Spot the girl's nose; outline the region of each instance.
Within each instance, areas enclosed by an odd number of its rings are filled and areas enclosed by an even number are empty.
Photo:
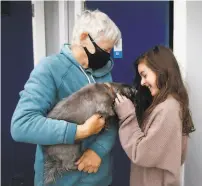
[[[145,82],[145,80],[143,79],[141,79],[141,85],[144,86]]]

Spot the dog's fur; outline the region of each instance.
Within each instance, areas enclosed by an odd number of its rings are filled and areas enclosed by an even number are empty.
[[[96,84],[91,84],[84,87],[70,96],[62,100],[49,112],[47,117],[54,119],[63,120],[75,123],[79,125],[82,124],[90,117],[94,114],[97,113],[101,114],[106,120],[106,125],[110,126],[110,119],[117,119],[116,115],[113,108],[114,101],[116,97],[116,93],[119,93],[134,101],[136,90],[130,86],[125,84],[117,83],[94,83]],[[43,146],[45,155],[45,161],[44,180],[45,184],[52,182],[60,175],[68,171],[76,170],[77,168],[74,163],[82,155],[81,148],[81,144],[78,140],[75,144],[71,145],[67,144],[63,144],[47,146]],[[114,124],[119,122],[115,122]]]

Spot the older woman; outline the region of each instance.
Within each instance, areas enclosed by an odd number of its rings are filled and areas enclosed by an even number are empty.
[[[73,35],[71,44],[65,44],[59,54],[47,57],[40,62],[31,73],[29,78],[20,94],[20,98],[13,115],[11,125],[11,135],[15,141],[37,144],[36,156],[34,168],[35,170],[35,186],[44,186],[44,155],[42,145],[65,144],[73,144],[77,140],[82,140],[83,156],[75,163],[79,166],[77,171],[69,172],[63,175],[55,181],[52,185],[61,186],[107,186],[112,182],[111,161],[111,150],[114,144],[117,132],[116,128],[111,127],[103,132],[99,133],[104,125],[105,121],[97,115],[94,115],[90,118],[82,125],[77,125],[73,123],[51,119],[45,116],[58,101],[78,90],[89,83],[100,82],[108,82],[112,81],[111,72],[114,63],[110,57],[110,52],[113,46],[117,44],[121,36],[120,31],[111,19],[105,14],[97,10],[95,11],[84,11],[74,26]]]

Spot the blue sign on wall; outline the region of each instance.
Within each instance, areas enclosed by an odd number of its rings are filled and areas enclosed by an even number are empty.
[[[113,52],[113,57],[116,58],[122,58],[123,56],[122,40],[122,37],[119,41],[119,42],[115,47],[114,45]]]

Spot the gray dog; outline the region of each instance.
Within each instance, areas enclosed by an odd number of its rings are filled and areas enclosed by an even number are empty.
[[[96,84],[91,84],[84,87],[70,96],[60,101],[49,113],[47,117],[54,119],[63,120],[79,124],[83,124],[86,120],[94,114],[98,113],[105,118],[107,127],[110,127],[110,123],[116,124],[119,122],[110,122],[111,119],[117,121],[118,121],[115,113],[113,107],[114,101],[116,97],[116,92],[124,95],[131,100],[134,101],[136,90],[130,86],[125,84],[117,83],[94,83]],[[64,172],[76,170],[77,168],[74,163],[82,155],[81,148],[81,143],[79,141],[72,145],[67,144],[63,144],[47,146],[43,146],[45,155],[45,161],[44,180],[45,184],[55,181],[56,177],[61,176]]]

